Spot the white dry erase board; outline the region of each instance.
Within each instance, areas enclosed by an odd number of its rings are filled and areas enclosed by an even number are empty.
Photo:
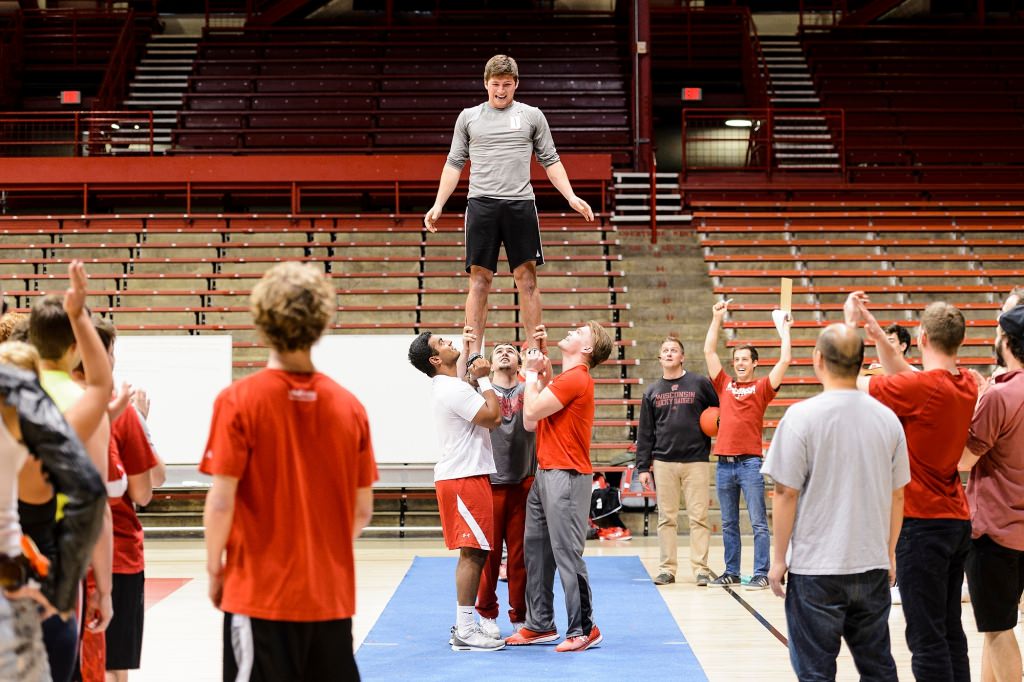
[[[115,347],[115,380],[118,387],[125,381],[146,391],[151,401],[151,409],[148,423],[157,451],[167,464],[199,464],[206,443],[215,397],[232,381],[232,348],[230,335],[183,336],[126,336],[118,336]]]

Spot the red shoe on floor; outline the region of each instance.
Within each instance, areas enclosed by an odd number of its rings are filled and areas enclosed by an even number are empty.
[[[556,647],[556,652],[580,652],[599,645],[603,641],[603,637],[598,627],[595,624],[588,635],[584,635],[568,638]]]
[[[631,533],[628,528],[608,528],[599,530],[598,534],[599,540],[611,541],[620,540],[625,541],[633,539]]]
[[[507,646],[522,646],[526,645],[547,643],[557,640],[559,636],[556,630],[552,630],[544,632],[538,632],[522,627],[512,635],[504,639]]]

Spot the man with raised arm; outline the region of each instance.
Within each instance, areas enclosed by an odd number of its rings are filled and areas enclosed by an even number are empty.
[[[847,325],[864,324],[867,339],[874,342],[886,375],[858,377],[858,387],[896,412],[905,430],[912,478],[905,491],[904,520],[896,550],[896,569],[906,626],[906,639],[912,655],[911,666],[916,680],[970,680],[967,640],[961,622],[961,594],[965,563],[971,540],[970,512],[957,467],[966,445],[979,387],[973,376],[957,368],[957,354],[965,335],[965,319],[956,307],[944,302],[932,302],[921,314],[917,337],[924,371],[914,372],[901,353],[885,341],[884,331],[867,308],[868,297],[862,292],[852,292],[844,308]]]
[[[459,351],[450,340],[425,331],[411,343],[408,355],[411,364],[432,379],[433,408],[442,455],[434,470],[436,492],[446,548],[460,552],[455,577],[457,603],[456,620],[449,642],[453,651],[495,651],[505,647],[503,640],[486,632],[473,618],[483,568],[490,551],[502,551],[491,546],[494,518],[490,475],[496,473],[489,431],[501,425],[501,409],[497,395],[488,378],[490,365],[484,358],[476,358],[467,369],[478,389],[459,378]]]
[[[483,75],[488,101],[462,111],[457,119],[450,152],[441,176],[435,204],[424,216],[424,226],[433,233],[446,202],[456,188],[466,161],[471,161],[468,200],[465,216],[466,270],[471,278],[466,304],[466,323],[478,337],[470,349],[471,359],[480,352],[487,315],[487,301],[502,244],[520,296],[520,308],[527,340],[531,347],[536,347],[531,334],[541,322],[542,310],[536,268],[544,262],[538,218],[530,177],[531,155],[535,154],[551,182],[567,201],[572,209],[591,221],[594,215],[590,206],[575,194],[555,148],[547,121],[540,109],[513,100],[519,84],[518,66],[513,58],[497,54],[487,62]]]
[[[770,540],[767,519],[764,479],[761,473],[763,420],[766,409],[779,390],[791,360],[791,317],[787,315],[782,327],[780,357],[766,378],[754,379],[759,357],[757,349],[750,345],[740,345],[732,349],[732,364],[736,375],[734,380],[724,369],[717,353],[719,328],[726,313],[729,301],[719,301],[713,307],[713,318],[704,343],[704,354],[710,377],[720,400],[720,424],[714,450],[717,457],[716,483],[721,509],[726,570],[709,586],[726,587],[740,585],[741,542],[739,527],[739,494],[743,493],[754,535],[754,572],[746,590],[762,590],[768,587]]]
[[[565,640],[556,647],[557,652],[580,652],[600,644],[603,636],[593,620],[593,604],[587,567],[583,559],[591,495],[593,470],[590,458],[590,443],[595,411],[593,369],[609,358],[612,346],[610,338],[598,322],[591,321],[570,331],[557,345],[562,352],[562,372],[556,377],[552,376],[550,360],[537,348],[527,351],[524,428],[537,431],[538,471],[527,501],[526,535],[527,611],[525,625],[504,641],[511,646],[528,645],[554,641],[558,636],[554,621],[553,590],[554,573],[557,568],[563,586],[568,622]]]

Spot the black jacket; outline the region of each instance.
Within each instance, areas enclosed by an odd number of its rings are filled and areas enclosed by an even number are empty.
[[[57,562],[42,588],[43,593],[58,611],[65,612],[74,607],[79,583],[84,576],[103,523],[104,508],[107,503],[104,483],[89,459],[82,444],[57,407],[43,390],[33,374],[5,365],[0,365],[0,394],[5,402],[17,410],[23,439],[29,452],[40,460],[56,492],[63,493],[67,498],[62,519],[57,528]]]

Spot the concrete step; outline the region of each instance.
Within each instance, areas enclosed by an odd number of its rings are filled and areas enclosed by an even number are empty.
[[[643,200],[649,198],[649,194],[616,194],[614,197],[615,201],[632,200]],[[658,193],[655,199],[664,200],[681,200],[681,194],[668,194]]]
[[[831,135],[827,134],[787,134],[779,133],[777,128],[773,137],[776,142],[794,140],[799,141],[832,140]]]
[[[629,215],[612,215],[610,219],[613,223],[618,222],[632,222],[637,223],[650,221],[650,215],[639,216]],[[692,221],[692,215],[675,214],[673,215],[657,215],[657,222],[688,222]]]
[[[614,172],[613,174],[616,179],[631,178],[638,178],[647,179],[650,177],[650,173],[637,172]],[[663,172],[654,174],[656,178],[676,178],[678,174],[667,172]]]
[[[650,187],[649,183],[639,184],[641,183],[617,183],[612,187],[616,190],[626,190],[649,191]],[[658,182],[656,185],[656,189],[670,189],[679,190],[679,183],[664,183]]]
[[[175,99],[169,98],[162,98],[158,99],[152,97],[148,99],[133,99],[125,100],[124,105],[129,107],[150,108],[154,105],[161,105],[176,104],[180,106],[183,100],[179,97]]]
[[[816,150],[835,151],[835,146],[831,144],[825,144],[803,143],[777,142],[772,146],[778,150],[802,150],[807,151]]]
[[[824,151],[822,152],[809,152],[805,153],[791,152],[779,152],[774,155],[780,161],[787,159],[837,159],[839,155],[838,152],[830,152]]]
[[[646,205],[617,205],[615,209],[617,211],[625,211],[636,212],[641,211],[649,213],[650,211],[650,207]],[[660,204],[656,207],[658,211],[664,211],[668,212],[681,210],[678,205],[662,205]]]
[[[795,164],[779,163],[779,169],[798,170],[836,170],[840,169],[840,165],[836,163],[827,164],[813,164],[809,163]]]

